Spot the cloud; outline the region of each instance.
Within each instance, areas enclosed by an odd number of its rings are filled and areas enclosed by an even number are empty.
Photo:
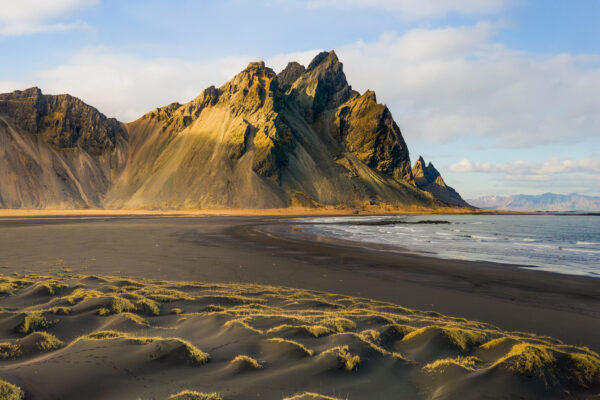
[[[553,192],[568,193],[572,192],[585,193],[592,195],[600,195],[600,159],[589,157],[576,159],[552,157],[545,160],[537,162],[522,160],[504,163],[475,162],[467,159],[462,160],[450,165],[447,171],[454,174],[463,174],[467,180],[480,183],[472,187],[470,191],[463,191],[462,194],[474,197],[481,195],[486,195],[494,191],[507,194]]]
[[[96,107],[108,116],[115,117],[123,121],[130,121],[157,107],[177,101],[188,101],[200,94],[202,90],[211,85],[220,85],[244,68],[252,58],[244,56],[238,57],[228,57],[215,60],[191,61],[168,58],[158,58],[148,59],[102,47],[84,48],[61,66],[40,72],[25,82],[0,82],[0,89],[14,89],[37,85],[46,93],[69,93]]]
[[[422,139],[441,143],[468,136],[493,138],[502,147],[529,147],[550,142],[574,142],[600,134],[600,96],[600,65],[598,55],[538,54],[510,49],[494,41],[497,27],[490,23],[482,22],[472,26],[435,29],[413,29],[400,36],[385,33],[375,42],[357,42],[336,49],[344,65],[349,80],[358,90],[375,89],[379,100],[389,105],[404,134],[409,140]]]
[[[467,137],[484,138],[493,145],[507,148],[536,146],[548,143],[580,143],[599,136],[600,125],[600,57],[596,54],[583,55],[561,54],[536,54],[508,48],[494,41],[497,26],[483,22],[471,26],[434,29],[413,29],[402,35],[386,34],[372,42],[357,42],[336,48],[350,82],[359,91],[375,89],[379,101],[387,103],[409,144],[419,141],[446,143]],[[49,93],[70,93],[97,107],[108,115],[127,121],[138,117],[149,110],[173,101],[185,101],[194,97],[209,85],[219,85],[231,78],[256,57],[244,56],[199,60],[189,60],[174,58],[146,58],[108,48],[85,48],[60,65],[15,82],[0,82],[0,90],[11,90],[37,85]],[[278,72],[291,60],[298,60],[306,65],[319,50],[274,55],[265,61]]]
[[[577,159],[557,158],[553,157],[540,162],[527,161],[522,160],[506,163],[495,164],[487,162],[475,162],[465,159],[450,165],[448,171],[456,173],[493,173],[504,174],[510,177],[527,177],[532,180],[550,180],[554,175],[569,174],[596,174],[600,173],[600,160],[596,158],[585,158]]]
[[[479,0],[475,1],[471,0],[403,0],[308,0],[307,5],[312,8],[330,7],[345,8],[372,8],[381,9],[386,11],[397,12],[403,17],[407,19],[419,19],[444,17],[449,14],[453,13],[460,14],[485,14],[497,12],[504,8],[507,2],[506,0]]]
[[[21,0],[17,1],[5,1],[1,3],[0,20],[0,35],[6,36],[32,34],[36,33],[56,31],[63,31],[85,27],[85,24],[79,21],[71,22],[65,22],[57,21],[55,19],[70,13],[79,8],[96,4],[99,0],[55,0],[49,1],[27,0]]]

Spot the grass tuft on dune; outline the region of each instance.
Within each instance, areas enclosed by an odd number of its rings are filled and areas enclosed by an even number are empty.
[[[291,340],[278,337],[274,337],[276,338],[270,338],[267,340],[272,342],[279,343],[284,343],[292,345],[298,348],[304,352],[307,356],[313,356],[314,352],[314,350],[308,348],[302,344],[296,341]]]
[[[17,386],[3,380],[0,380],[0,399],[5,400],[20,400],[24,399],[25,395],[23,391]]]
[[[338,346],[327,350],[321,353],[321,357],[328,354],[334,354],[337,356],[339,363],[339,368],[348,371],[356,371],[358,368],[361,360],[359,356],[350,352],[349,346],[345,345],[343,346]]]
[[[340,398],[320,394],[312,392],[305,392],[303,393],[297,394],[290,397],[287,397],[282,400],[345,400]]]
[[[255,359],[246,355],[238,355],[232,360],[230,362],[231,365],[237,365],[242,368],[257,369],[262,369],[263,367],[264,366]]]
[[[42,313],[43,312],[35,311],[33,312],[29,312],[24,316],[22,321],[14,330],[18,333],[27,334],[36,331],[45,330],[55,323],[55,321],[50,321],[45,318]]]
[[[223,400],[223,397],[218,393],[214,392],[210,393],[206,393],[189,390],[185,390],[175,394],[169,396],[168,400]]]
[[[0,359],[14,359],[20,357],[22,353],[22,349],[20,345],[15,343],[9,342],[2,342],[0,345]]]
[[[55,336],[49,333],[45,332],[33,332],[21,340],[25,343],[31,343],[37,351],[42,352],[47,352],[55,350],[60,348],[64,346],[64,343]]]

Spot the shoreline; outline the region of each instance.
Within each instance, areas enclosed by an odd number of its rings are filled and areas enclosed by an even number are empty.
[[[587,346],[600,352],[600,286],[595,278],[563,275],[490,263],[440,259],[414,254],[391,253],[378,249],[306,240],[296,236],[290,237],[283,234],[293,216],[187,216],[121,215],[108,218],[56,218],[52,220],[41,218],[0,219],[0,273],[27,272],[56,274],[68,269],[70,273],[108,275],[137,278],[253,283],[329,292],[389,302],[418,310],[430,310],[446,315],[489,323],[510,331],[524,331],[554,337],[570,344]],[[265,226],[278,227],[276,232],[264,232]]]

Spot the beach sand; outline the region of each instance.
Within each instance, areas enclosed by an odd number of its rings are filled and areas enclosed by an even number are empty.
[[[31,399],[76,399],[84,392],[89,399],[165,398],[184,390],[221,393],[225,399],[280,399],[307,391],[347,399],[432,398],[512,398],[562,398],[567,390],[574,399],[598,393],[600,336],[600,285],[597,279],[554,274],[504,265],[444,260],[304,236],[290,228],[290,216],[221,216],[73,215],[64,218],[57,214],[49,216],[5,216],[0,219],[0,273],[11,294],[1,300],[0,333],[7,355],[18,346],[21,353],[0,361],[0,378],[20,386]],[[48,323],[40,326],[60,342],[23,328],[27,315],[37,310]]]

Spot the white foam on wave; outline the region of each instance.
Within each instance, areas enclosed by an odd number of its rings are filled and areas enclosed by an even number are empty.
[[[581,241],[580,241],[578,241],[574,244],[578,245],[585,246],[600,246],[600,242]]]

